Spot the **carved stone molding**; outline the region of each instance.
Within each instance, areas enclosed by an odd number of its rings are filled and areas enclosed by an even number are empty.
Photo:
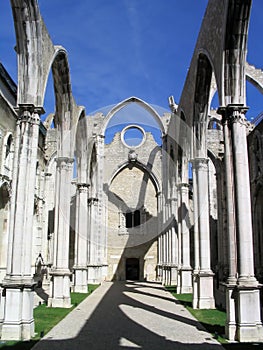
[[[196,158],[191,160],[192,166],[194,170],[208,170],[208,165],[209,159],[207,158]]]
[[[87,193],[90,186],[90,184],[84,183],[76,183],[76,186],[79,193]]]
[[[57,164],[57,168],[58,167],[62,169],[71,169],[72,165],[74,162],[74,158],[64,157],[57,157],[55,160]]]

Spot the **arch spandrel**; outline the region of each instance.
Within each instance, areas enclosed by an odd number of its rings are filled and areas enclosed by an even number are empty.
[[[165,130],[163,123],[159,115],[153,107],[144,101],[138,98],[133,96],[122,101],[116,105],[110,110],[106,116],[103,124],[101,130],[101,134],[104,135],[108,124],[114,115],[129,104],[134,103],[138,105],[143,109],[147,111],[155,120],[158,124],[163,134]]]

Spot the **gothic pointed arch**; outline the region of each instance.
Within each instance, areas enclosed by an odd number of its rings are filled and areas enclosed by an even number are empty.
[[[113,116],[119,111],[133,102],[148,112],[154,119],[157,123],[163,134],[164,132],[164,126],[162,121],[159,115],[155,109],[149,104],[142,100],[138,98],[133,96],[126,99],[122,101],[116,105],[110,110],[106,116],[103,124],[101,129],[102,135],[104,135],[108,124]]]
[[[87,161],[86,156],[88,151],[87,134],[87,125],[86,121],[85,110],[83,109],[80,114],[75,130],[75,140],[73,144],[75,145],[75,155],[77,171],[77,179],[78,183],[86,183],[87,181]]]
[[[114,170],[110,178],[109,182],[109,186],[119,173],[123,170],[128,167],[135,167],[139,169],[144,172],[146,172],[148,173],[151,180],[157,193],[159,193],[161,190],[160,181],[153,171],[152,169],[151,169],[146,165],[141,162],[137,161],[133,164],[130,163],[132,162],[127,161],[125,162],[117,167],[118,168]]]

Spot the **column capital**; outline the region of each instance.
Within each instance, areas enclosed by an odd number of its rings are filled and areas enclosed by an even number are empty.
[[[57,164],[58,167],[59,165],[59,167],[64,165],[64,166],[69,164],[73,164],[74,162],[74,158],[66,157],[59,157],[55,158],[55,160]]]
[[[33,104],[29,104],[23,103],[25,104],[18,104],[18,106],[14,108],[17,113],[21,114],[26,111],[30,112],[31,113],[37,113],[39,115],[45,114],[45,111],[43,107],[41,106],[36,106]]]
[[[86,183],[76,183],[77,190],[82,193],[88,192],[88,190],[90,186],[90,184]]]
[[[185,182],[182,182],[177,184],[178,189],[181,189],[179,190],[184,189],[186,189],[184,188],[189,189],[190,185],[189,184]]]
[[[96,197],[91,197],[89,198],[88,199],[88,203],[89,205],[93,205],[97,204],[98,200],[98,198]]]
[[[223,124],[226,123],[232,124],[237,122],[243,124],[243,125],[247,125],[247,120],[245,116],[245,115],[249,108],[248,107],[243,105],[244,104],[229,104],[226,106],[222,106],[218,108],[217,113],[221,115],[222,115],[222,120]]]
[[[195,158],[191,160],[192,165],[194,170],[201,169],[201,168],[206,169],[207,169],[208,164],[209,160],[208,158]]]
[[[40,124],[40,115],[44,114],[45,112],[44,108],[41,106],[36,106],[32,104],[18,104],[18,106],[14,108],[18,115],[18,122],[25,121],[27,121],[31,123],[32,124]]]

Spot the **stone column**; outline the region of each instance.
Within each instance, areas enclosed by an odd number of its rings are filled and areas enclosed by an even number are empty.
[[[199,241],[199,237],[198,216],[198,198],[197,179],[195,162],[193,159],[192,163],[193,185],[193,194],[194,216],[194,263],[193,278],[192,276],[193,282],[192,281],[193,289],[193,307],[194,309],[198,308],[199,295],[198,284],[198,278],[200,270],[200,262]]]
[[[228,277],[226,285],[226,306],[227,318],[225,330],[226,332],[226,337],[230,340],[235,340],[236,334],[236,313],[235,302],[233,296],[233,292],[236,286],[237,278],[237,259],[236,230],[235,207],[235,191],[234,184],[233,161],[231,138],[231,134],[229,128],[227,116],[225,114],[225,108],[221,108],[217,111],[222,115],[224,138],[224,160],[226,176],[225,177],[226,203],[227,209],[226,213],[227,217],[227,227],[228,249]]]
[[[179,186],[177,184],[177,197],[178,201],[177,206],[177,213],[178,223],[177,228],[178,246],[178,265],[177,284],[177,290],[180,291],[181,289],[181,276],[182,258],[182,239],[181,235],[182,231],[182,220],[180,208],[181,204],[181,198]]]
[[[199,242],[199,255],[200,269],[198,277],[198,303],[197,307],[201,309],[211,309],[215,307],[215,304],[213,290],[213,278],[214,274],[211,270],[210,243],[209,207],[208,184],[208,158],[197,158],[194,160],[195,172],[196,170],[197,190],[198,220]]]
[[[70,202],[71,196],[70,191],[72,176],[74,159],[66,157],[58,157],[56,160],[57,164],[56,173],[56,186],[55,209],[54,247],[54,257],[53,266],[50,272],[51,279],[49,300],[48,301],[48,305],[52,307],[62,307],[67,308],[71,307],[70,288],[70,279],[71,273],[69,269],[69,243],[70,221]]]
[[[172,197],[171,202],[171,212],[172,216],[171,229],[171,276],[171,285],[177,286],[178,272],[178,238],[176,230],[176,225],[178,225],[177,206],[177,199]]]
[[[90,228],[88,240],[89,239],[88,263],[88,283],[95,284],[102,282],[100,281],[101,277],[100,276],[101,266],[99,266],[97,259],[98,244],[97,239],[98,239],[97,235],[98,225],[97,219],[98,221],[98,198],[94,197],[90,197],[88,201],[89,207],[89,230]]]
[[[9,235],[7,259],[7,270],[6,275],[2,283],[3,290],[1,300],[3,313],[2,322],[2,332],[1,339],[20,340],[29,340],[34,334],[33,304],[34,284],[32,276],[32,241],[33,227],[34,199],[36,175],[36,166],[38,143],[38,139],[40,119],[39,115],[43,113],[43,109],[27,104],[21,104],[17,110],[19,114],[16,129],[14,164],[14,168],[12,180],[12,188],[9,231]]]
[[[254,275],[253,244],[251,209],[250,187],[249,174],[247,144],[247,133],[246,135],[247,125],[245,115],[247,108],[241,105],[233,105],[226,106],[226,117],[228,121],[228,125],[231,132],[235,193],[235,208],[236,226],[237,248],[237,262],[238,276],[236,289],[234,290],[237,328],[236,339],[243,342],[256,341],[263,341],[263,331],[261,321],[259,285]]]
[[[156,277],[157,281],[161,282],[162,280],[162,268],[163,258],[163,254],[162,237],[163,223],[162,214],[163,216],[162,209],[162,197],[161,192],[158,192],[156,195],[157,199],[157,203],[158,221],[158,240],[157,244],[158,248],[157,268]]]
[[[80,293],[87,293],[87,259],[88,237],[88,189],[89,185],[84,183],[77,183],[76,214],[76,218],[75,241],[75,263],[73,268],[74,270],[74,291]]]
[[[180,207],[181,227],[181,247],[182,245],[181,254],[181,261],[182,263],[180,271],[181,277],[181,281],[179,293],[192,293],[192,269],[190,265],[190,241],[189,222],[190,218],[189,217],[189,185],[186,183],[182,183],[178,186],[180,191],[181,203]]]

